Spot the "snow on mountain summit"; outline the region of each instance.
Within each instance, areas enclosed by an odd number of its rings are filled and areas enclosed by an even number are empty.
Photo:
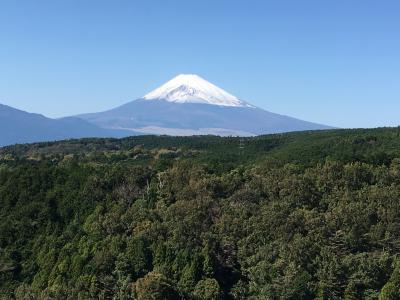
[[[160,87],[145,95],[142,99],[147,100],[163,100],[178,103],[199,103],[223,106],[244,107],[252,107],[252,106],[202,78],[200,76],[192,74],[182,74],[175,77]]]

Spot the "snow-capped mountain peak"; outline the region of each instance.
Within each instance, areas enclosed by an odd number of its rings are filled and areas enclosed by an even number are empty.
[[[241,100],[222,89],[200,77],[200,76],[193,74],[182,74],[175,77],[160,87],[145,95],[142,99],[147,100],[163,100],[178,103],[199,103],[223,106],[244,107],[252,107],[251,105]]]

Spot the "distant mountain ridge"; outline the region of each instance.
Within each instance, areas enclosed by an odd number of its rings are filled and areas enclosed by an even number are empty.
[[[121,137],[134,134],[130,131],[104,129],[89,123],[79,118],[73,117],[68,117],[60,119],[51,119],[39,114],[31,113],[16,109],[6,105],[0,104],[0,146],[21,143],[25,143],[45,141],[51,141],[75,138],[92,137]]]
[[[141,98],[107,111],[80,115],[78,117],[103,128],[131,130],[149,134],[190,135],[196,134],[239,135],[246,136],[293,131],[328,129],[333,127],[305,121],[290,117],[269,112],[254,106],[230,94],[222,89],[194,74],[185,75],[181,74]]]

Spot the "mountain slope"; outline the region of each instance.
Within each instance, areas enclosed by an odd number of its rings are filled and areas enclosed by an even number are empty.
[[[126,104],[106,112],[82,115],[80,117],[99,126],[106,128],[131,129],[140,132],[157,134],[162,133],[176,135],[208,134],[227,135],[242,135],[246,136],[262,134],[307,130],[328,129],[328,126],[312,123],[281,115],[268,112],[258,108],[244,107],[233,107],[201,104],[193,103],[177,104],[162,100],[156,101],[146,101],[141,99]],[[224,131],[227,134],[217,134]]]
[[[81,119],[73,117],[58,119],[51,119],[39,114],[30,113],[0,104],[0,146],[8,145],[18,143],[25,143],[58,140],[73,138],[92,137],[120,137],[132,135],[132,132],[120,130],[110,130],[98,127]]]
[[[286,116],[272,113],[256,107],[230,94],[196,75],[179,75],[165,84],[139,99],[116,108],[104,112],[80,115],[79,117],[92,123],[105,128],[134,130],[139,132],[159,134],[182,135],[205,134],[230,135],[241,135],[245,136],[293,131],[328,129],[332,127],[304,121]]]

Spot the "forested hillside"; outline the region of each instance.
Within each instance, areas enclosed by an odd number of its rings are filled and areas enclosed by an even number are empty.
[[[397,127],[366,130],[340,130],[293,133],[246,138],[141,136],[121,139],[88,139],[14,146],[0,148],[0,299],[302,299],[400,299],[400,132]]]

